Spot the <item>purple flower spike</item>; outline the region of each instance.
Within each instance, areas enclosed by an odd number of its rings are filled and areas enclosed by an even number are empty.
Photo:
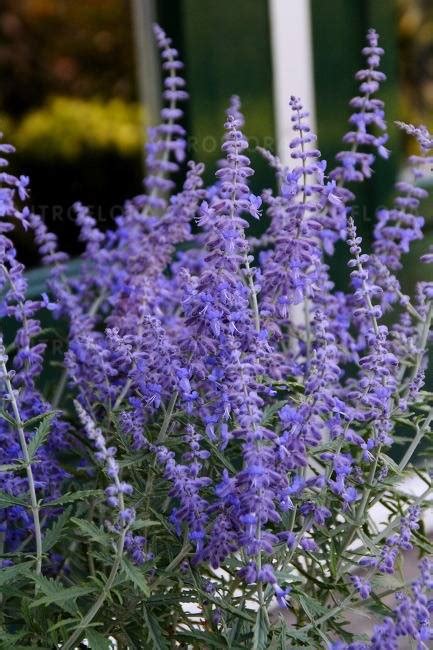
[[[356,73],[356,79],[361,82],[359,87],[360,95],[351,100],[350,106],[355,110],[348,121],[354,129],[344,135],[343,141],[353,147],[349,150],[341,152],[337,155],[338,166],[330,173],[331,178],[341,184],[352,182],[360,182],[371,176],[372,171],[371,167],[374,161],[374,154],[359,151],[359,147],[367,147],[376,151],[379,156],[387,159],[389,152],[385,146],[388,138],[386,122],[384,116],[384,103],[374,96],[379,89],[381,83],[387,78],[378,68],[384,51],[378,44],[378,34],[371,28],[367,34],[367,45],[361,52],[365,56],[368,67]],[[374,129],[381,132],[380,136],[373,133]]]
[[[136,202],[139,208],[144,208],[146,212],[161,214],[166,207],[165,194],[174,188],[174,182],[168,177],[179,169],[179,164],[184,160],[186,147],[184,128],[179,123],[184,113],[179,107],[179,102],[185,101],[188,95],[184,89],[185,82],[178,72],[184,67],[179,59],[177,50],[172,47],[172,42],[158,25],[154,25],[154,30],[156,41],[161,53],[163,68],[167,75],[164,81],[164,91],[163,96],[168,105],[161,110],[162,123],[155,127],[151,127],[148,132],[148,142],[146,146],[146,157],[147,175],[144,182],[147,194],[138,198]]]
[[[118,511],[118,520],[123,525],[129,525],[135,520],[135,513],[133,509],[124,507],[124,502],[123,495],[128,495],[132,494],[133,490],[132,486],[120,480],[119,466],[115,458],[116,448],[107,446],[104,436],[100,428],[96,427],[92,419],[86,412],[79,402],[75,400],[74,404],[80,420],[88,437],[93,443],[96,450],[95,458],[103,465],[106,472],[111,481],[105,492],[107,499],[107,504]]]
[[[332,190],[325,189],[323,183],[323,173],[324,167],[320,160],[320,153],[315,146],[316,136],[312,133],[307,119],[309,114],[304,109],[299,99],[291,96],[292,122],[296,135],[290,143],[291,157],[294,162],[294,168],[286,172],[280,195],[276,197],[266,193],[265,199],[269,205],[268,212],[272,219],[269,233],[274,243],[274,247],[263,259],[262,269],[263,277],[263,300],[265,312],[276,315],[284,321],[288,319],[290,306],[298,304],[313,294],[318,278],[322,252],[318,242],[324,224],[319,215],[332,194]]]

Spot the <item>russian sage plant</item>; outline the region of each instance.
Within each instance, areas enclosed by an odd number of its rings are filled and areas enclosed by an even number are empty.
[[[350,128],[334,167],[323,161],[300,98],[290,97],[294,133],[288,168],[271,152],[261,151],[275,171],[277,190],[255,195],[249,187],[253,175],[239,98],[232,97],[227,111],[221,157],[213,186],[203,187],[203,164],[185,161],[187,151],[181,104],[187,97],[178,54],[161,28],[154,28],[165,72],[161,124],[148,132],[145,192],[126,202],[110,231],[102,232],[89,209],[77,202],[74,209],[84,251],[76,274],[42,219],[27,207],[29,178],[0,172],[0,243],[1,313],[14,337],[4,335],[0,344],[1,402],[0,447],[0,638],[1,648],[182,648],[380,650],[432,647],[433,544],[423,526],[433,487],[431,460],[433,393],[425,381],[433,307],[433,283],[419,281],[412,296],[405,295],[399,277],[412,242],[421,239],[424,220],[418,211],[427,194],[422,178],[431,169],[433,140],[425,127],[399,125],[419,143],[420,152],[406,161],[413,178],[397,182],[393,207],[378,209],[371,247],[364,247],[352,211],[359,183],[368,183],[377,156],[387,158],[387,125],[380,95],[382,51],[375,30],[368,31],[364,69],[358,72],[359,95],[351,100]],[[18,261],[11,233],[17,221],[32,234],[48,275],[46,293],[30,300],[24,266]],[[328,266],[336,244],[348,248],[348,291],[335,291]],[[54,387],[43,379],[54,341],[64,346],[63,362]],[[269,225],[259,239],[248,236],[248,224],[266,215]],[[418,563],[418,576],[409,576],[403,562],[408,555]],[[415,498],[406,487],[410,474],[423,486]],[[183,168],[186,172],[180,190],[172,180]],[[433,251],[425,250],[421,263],[433,263]],[[10,145],[0,144],[2,156],[14,152]],[[381,521],[373,512],[381,504]]]

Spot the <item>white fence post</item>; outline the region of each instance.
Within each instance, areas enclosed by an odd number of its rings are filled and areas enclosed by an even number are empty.
[[[289,159],[289,142],[293,135],[291,127],[289,100],[291,95],[299,96],[306,110],[310,112],[311,118],[310,122],[313,130],[315,129],[315,102],[313,64],[312,35],[310,11],[310,0],[269,0],[269,7],[273,68],[273,80],[277,146],[277,152],[283,163],[287,163]]]

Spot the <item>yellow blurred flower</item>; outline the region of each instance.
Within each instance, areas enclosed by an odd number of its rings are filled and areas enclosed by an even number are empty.
[[[114,99],[105,102],[98,99],[87,100],[69,97],[52,97],[44,107],[30,111],[7,137],[21,153],[30,153],[34,157],[73,159],[90,150],[113,150],[125,155],[139,152],[143,142],[143,120],[140,105]]]

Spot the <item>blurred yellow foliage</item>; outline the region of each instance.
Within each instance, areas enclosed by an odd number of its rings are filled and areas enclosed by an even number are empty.
[[[26,114],[11,130],[8,124],[7,132],[3,115],[0,120],[0,127],[5,133],[7,141],[12,143],[22,153],[29,154],[33,157],[74,159],[86,151],[114,150],[123,155],[138,153],[143,145],[143,121],[142,110],[138,104],[126,102],[120,99],[113,99],[104,102],[97,99],[88,100],[70,97],[53,97],[48,100],[47,104]]]

